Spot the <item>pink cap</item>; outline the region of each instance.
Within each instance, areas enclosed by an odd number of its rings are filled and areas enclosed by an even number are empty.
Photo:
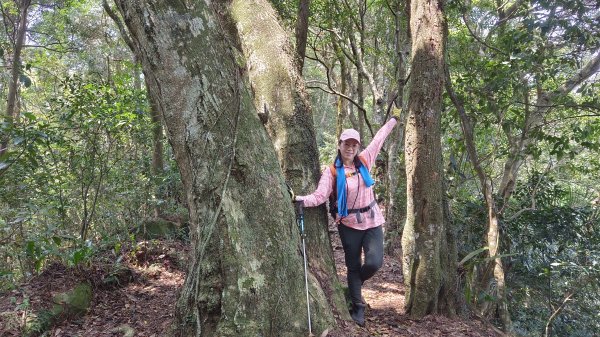
[[[359,144],[360,142],[360,136],[358,131],[354,129],[345,129],[341,134],[339,139],[340,141],[344,141],[350,139],[355,139]]]

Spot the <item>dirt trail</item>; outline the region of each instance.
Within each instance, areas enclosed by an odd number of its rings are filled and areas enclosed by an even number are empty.
[[[180,242],[160,242],[148,247],[124,263],[132,273],[117,286],[107,288],[95,287],[91,307],[85,316],[67,320],[50,331],[46,336],[65,337],[85,337],[132,336],[154,337],[165,336],[172,321],[178,288],[183,285],[185,274],[181,259],[185,259],[185,246]],[[404,290],[400,262],[386,256],[381,270],[370,280],[365,283],[363,294],[369,306],[366,315],[367,326],[362,328],[350,321],[339,321],[337,329],[326,332],[328,337],[405,336],[450,336],[487,337],[498,336],[492,328],[476,320],[451,320],[444,317],[431,316],[419,321],[410,320],[403,313]],[[86,268],[73,269],[54,264],[21,288],[0,298],[0,337],[21,336],[18,329],[27,311],[37,311],[57,293],[73,287],[76,283],[86,279],[98,283],[107,277],[105,266],[96,263]],[[341,244],[336,229],[331,227],[332,242],[339,278],[345,283],[345,269]],[[26,297],[29,304],[23,304]]]
[[[497,337],[498,335],[491,327],[477,320],[450,319],[440,316],[429,316],[421,320],[411,320],[405,315],[403,310],[405,289],[403,283],[400,261],[384,255],[384,262],[382,268],[376,273],[374,277],[366,282],[363,287],[363,296],[370,307],[366,313],[366,325],[363,329],[352,322],[339,321],[339,328],[329,332],[327,337],[369,337],[373,336],[404,337],[432,337],[437,336],[466,337]],[[339,279],[346,285],[346,270],[341,242],[336,227],[330,225],[330,232]]]

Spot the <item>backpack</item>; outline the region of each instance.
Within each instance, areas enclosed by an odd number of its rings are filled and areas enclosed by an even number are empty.
[[[336,219],[338,207],[337,206],[337,170],[335,166],[335,161],[329,167],[333,177],[333,187],[332,192],[329,197],[329,212],[333,219]],[[367,161],[362,155],[358,155],[358,158],[363,165],[368,168]],[[358,175],[358,167],[355,163],[356,169]]]

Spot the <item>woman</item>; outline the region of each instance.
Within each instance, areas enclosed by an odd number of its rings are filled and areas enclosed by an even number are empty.
[[[364,314],[366,305],[362,299],[361,290],[362,284],[374,275],[377,270],[381,268],[383,261],[383,231],[382,226],[385,220],[376,202],[373,187],[374,182],[369,173],[385,140],[396,124],[398,119],[394,116],[379,130],[371,142],[363,151],[359,153],[361,143],[359,133],[353,129],[346,129],[341,133],[338,144],[338,152],[334,165],[325,169],[322,174],[317,188],[312,194],[304,196],[295,196],[294,201],[303,202],[304,207],[312,207],[320,205],[326,201],[332,193],[337,201],[337,210],[335,218],[345,254],[345,262],[347,269],[347,279],[352,305],[351,317],[359,325],[364,327],[365,321]],[[361,254],[364,250],[365,262],[361,264]],[[330,204],[330,208],[335,211],[336,206]]]

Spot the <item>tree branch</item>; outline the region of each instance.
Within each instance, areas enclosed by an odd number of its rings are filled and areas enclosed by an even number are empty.
[[[345,43],[345,39],[340,36],[335,30],[326,28],[321,28],[321,29],[330,33],[336,37],[339,42],[344,43]],[[353,58],[353,56],[348,53],[345,48],[339,48],[340,50],[348,60],[356,66],[357,65],[357,61]]]
[[[497,52],[503,55],[508,56],[508,53],[505,52],[495,47],[488,44],[484,41],[476,34],[472,30],[468,23],[465,12],[463,11],[461,15],[461,16],[466,27],[469,32],[469,33],[474,39],[487,48],[488,48]]]
[[[350,19],[357,28],[361,27],[357,19],[352,15],[351,14]],[[345,0],[343,1],[346,6],[346,8],[350,11],[352,11],[355,6],[356,5],[350,5],[347,0]],[[340,14],[342,13],[337,12]]]
[[[461,123],[460,123],[463,133],[465,145],[472,164],[482,185],[482,189],[485,189],[486,182],[487,178],[481,165],[475,145],[474,140],[473,128],[471,120],[467,114],[463,103],[454,90],[452,84],[448,65],[446,64],[444,71],[445,71],[445,87],[448,94],[459,115]]]
[[[496,26],[500,26],[504,24],[513,18],[519,8],[525,1],[526,0],[517,0],[511,5],[506,8],[504,8],[508,3],[508,1],[503,4],[500,4],[498,0],[497,2],[498,6],[497,12],[498,10],[498,15],[500,19]]]
[[[517,218],[523,213],[527,211],[532,211],[537,209],[536,206],[536,197],[538,190],[539,187],[545,175],[549,172],[552,167],[552,163],[548,163],[548,166],[543,174],[540,175],[530,195],[531,197],[531,207],[525,208],[520,210],[515,213],[509,218],[505,221],[509,222]],[[504,205],[506,205],[508,200],[504,200]]]
[[[594,74],[597,73],[600,68],[600,50],[598,50],[595,55],[591,60],[587,62],[585,66],[571,78],[558,88],[553,96],[551,96],[551,99],[559,95],[568,93],[570,92],[584,81]]]
[[[37,45],[27,44],[23,45],[23,48],[42,48],[50,51],[59,53],[72,52],[76,52],[79,50],[76,48],[68,48],[61,50],[49,47],[49,45],[62,45],[62,43],[53,43],[55,44],[43,45]]]
[[[135,56],[135,46],[132,39],[127,32],[121,19],[108,4],[107,0],[103,0],[102,3],[104,10],[115,23],[116,24],[123,39]]]
[[[594,277],[590,275],[584,274],[579,277],[573,282],[573,286],[565,293],[565,295],[558,308],[554,309],[551,315],[548,319],[545,329],[544,337],[549,337],[552,332],[552,323],[565,308],[574,296],[587,286],[587,284],[591,282]]]
[[[551,104],[543,105],[532,103],[518,101],[514,101],[515,103],[520,104],[526,106],[538,108],[554,108],[559,107],[579,109],[586,110],[597,111],[595,110],[600,111],[600,106],[593,105],[589,104],[574,104],[576,105],[568,104]],[[585,116],[600,116],[600,115],[596,114],[593,114],[589,115],[582,115]],[[571,118],[569,117],[564,117],[567,118]]]
[[[330,94],[336,95],[345,99],[359,109],[361,112],[366,113],[366,110],[350,97],[337,91],[332,87],[330,77],[330,68],[321,60],[317,57],[312,57],[307,55],[306,58],[313,60],[318,62],[326,68],[327,83],[326,84],[329,90],[325,90],[325,89],[319,86],[309,86],[307,80],[307,88],[319,89]]]
[[[366,69],[364,64],[363,57],[361,49],[357,46],[356,41],[353,35],[351,33],[350,38],[350,45],[353,53],[356,55],[354,63],[357,69],[367,80],[369,84],[372,93],[375,99],[376,104],[381,105],[382,103],[382,96],[378,89],[374,79],[372,75]]]
[[[555,90],[550,92],[544,90],[541,83],[537,81],[537,100],[535,104],[539,107],[527,115],[524,124],[519,143],[515,146],[511,148],[510,162],[505,165],[504,175],[500,187],[501,196],[506,197],[512,190],[516,181],[516,175],[524,159],[518,155],[534,141],[531,138],[531,130],[538,128],[544,124],[544,116],[551,110],[552,102],[561,96],[567,95],[575,88],[597,72],[600,68],[600,50],[596,55],[583,66],[577,73],[567,80]]]

